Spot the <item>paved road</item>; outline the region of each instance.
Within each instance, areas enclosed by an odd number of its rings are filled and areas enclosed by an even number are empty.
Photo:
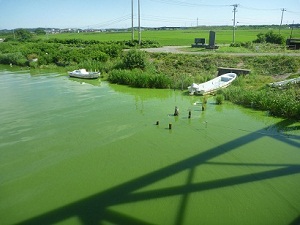
[[[274,56],[282,55],[285,56],[300,56],[300,52],[298,51],[294,53],[222,53],[214,51],[208,51],[202,52],[204,51],[198,52],[191,52],[187,51],[187,48],[191,46],[162,46],[164,47],[156,48],[149,48],[141,49],[148,52],[157,53],[166,53],[185,54],[205,55],[208,54],[222,54],[226,55],[243,56]]]

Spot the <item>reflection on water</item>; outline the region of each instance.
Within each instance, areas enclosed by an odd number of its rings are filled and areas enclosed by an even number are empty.
[[[100,77],[99,79],[84,79],[69,77],[69,80],[72,81],[77,82],[83,85],[86,84],[95,86],[99,86],[101,85],[101,81]]]
[[[20,222],[24,224],[91,224],[96,223],[111,224],[195,224],[195,221],[206,224],[287,224],[297,220],[297,216],[300,209],[299,180],[300,137],[299,122],[269,117],[263,112],[250,110],[227,103],[217,106],[213,97],[209,98],[204,111],[202,111],[202,98],[198,96],[189,96],[178,90],[139,89],[108,83],[100,79],[91,81],[72,79],[67,76],[51,72],[43,74],[31,74],[27,71],[5,68],[0,71],[0,93],[1,97],[0,112],[0,217],[3,224],[14,224]],[[173,116],[175,106],[179,107],[179,116]]]

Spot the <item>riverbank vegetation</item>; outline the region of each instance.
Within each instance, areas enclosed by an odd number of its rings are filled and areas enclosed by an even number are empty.
[[[248,88],[244,85],[239,86],[235,85],[227,89],[220,91],[225,97],[225,99],[237,104],[245,106],[251,108],[259,110],[267,111],[270,115],[275,116],[281,117],[288,118],[300,119],[300,84],[293,84],[289,85],[282,89],[263,86],[262,87],[260,83],[260,88],[256,90],[253,88]]]
[[[178,88],[184,87],[185,88],[193,82],[200,83],[211,79],[216,75],[217,67],[230,67],[247,69],[251,70],[251,74],[247,75],[241,75],[229,88],[222,90],[217,93],[216,100],[217,104],[222,104],[223,99],[251,108],[268,111],[270,115],[287,118],[300,119],[300,84],[292,84],[280,89],[267,86],[268,83],[289,78],[299,77],[300,61],[299,57],[283,56],[237,56],[215,55],[196,56],[186,55],[162,54],[152,54],[158,72],[167,74],[171,79],[171,87]]]
[[[141,88],[168,88],[185,90],[192,82],[199,83],[215,78],[218,67],[232,67],[252,70],[251,74],[239,77],[233,85],[219,93],[217,97],[219,105],[225,99],[244,106],[267,111],[276,116],[300,119],[300,97],[299,85],[291,85],[284,89],[277,89],[266,87],[268,83],[294,76],[299,76],[300,62],[299,57],[290,55],[236,55],[216,54],[219,52],[207,52],[198,55],[186,54],[154,53],[150,53],[137,49],[138,41],[112,41],[102,42],[98,40],[64,39],[51,38],[46,40],[40,39],[16,40],[10,39],[0,44],[0,63],[14,66],[29,67],[35,69],[49,68],[54,69],[62,69],[66,72],[74,69],[83,68],[100,71],[103,78],[113,83],[128,85]],[[279,44],[261,43],[248,42],[224,47],[234,49],[248,49],[247,51],[255,52],[259,49],[268,49],[280,48],[285,50],[284,46]],[[142,41],[142,47],[157,47],[161,45],[158,41]],[[264,42],[273,34],[269,33],[265,35],[261,34],[257,36],[257,40]]]

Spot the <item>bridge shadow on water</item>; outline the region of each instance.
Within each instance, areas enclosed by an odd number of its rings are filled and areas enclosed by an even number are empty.
[[[274,178],[300,173],[300,164],[262,164],[240,163],[217,163],[209,162],[209,160],[231,151],[241,146],[257,140],[265,136],[263,128],[262,130],[251,133],[191,157],[187,158],[158,170],[149,173],[142,176],[99,193],[61,207],[54,210],[19,223],[23,225],[43,224],[43,225],[61,222],[74,217],[79,218],[82,224],[90,225],[91,224],[100,224],[105,221],[115,224],[129,224],[133,225],[138,224],[152,224],[130,216],[122,214],[111,209],[111,207],[126,203],[130,203],[173,196],[181,196],[180,204],[173,223],[177,225],[183,224],[189,198],[192,193],[216,189]],[[194,175],[195,168],[202,164],[210,164],[218,166],[230,165],[233,166],[262,166],[269,167],[271,170],[215,180],[198,183],[191,183]],[[137,191],[153,183],[164,179],[181,172],[185,170],[189,171],[185,184],[181,186],[177,186],[142,192]],[[300,149],[299,136],[288,137],[279,135],[268,136]],[[300,223],[300,216],[293,221],[287,221],[287,223],[296,224]]]

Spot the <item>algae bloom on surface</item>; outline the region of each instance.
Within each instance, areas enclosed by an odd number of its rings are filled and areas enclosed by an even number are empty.
[[[27,71],[12,71],[2,69],[0,73],[0,93],[2,97],[0,107],[1,132],[0,153],[0,224],[141,224],[272,224],[285,225],[299,222],[300,202],[300,123],[269,117],[264,112],[254,111],[225,102],[221,105],[216,105],[213,98],[209,98],[204,112],[200,97],[182,95],[181,91],[138,89],[105,83],[89,84],[51,73],[31,76]],[[179,116],[173,116],[175,105],[181,110]],[[171,122],[172,129],[167,128]]]

